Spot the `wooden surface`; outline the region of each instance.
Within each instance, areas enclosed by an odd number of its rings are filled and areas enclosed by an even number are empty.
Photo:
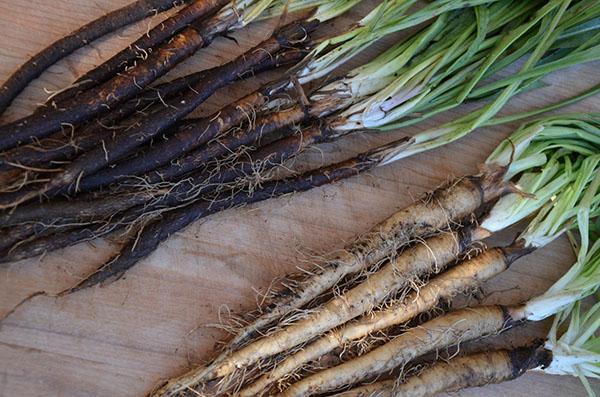
[[[62,298],[39,297],[20,308],[2,323],[0,331],[0,396],[142,396],[164,377],[176,375],[193,365],[211,357],[215,343],[225,337],[223,332],[207,326],[229,311],[242,312],[255,308],[255,289],[267,288],[273,277],[283,275],[305,265],[311,255],[337,249],[402,206],[451,177],[474,172],[496,144],[513,130],[515,124],[481,130],[460,142],[334,185],[217,215],[197,223],[161,245],[160,249],[115,283]],[[131,0],[0,0],[0,80],[5,80],[14,69],[37,51],[86,22]],[[68,287],[103,263],[118,246],[104,241],[94,241],[0,269],[0,317],[28,294],[41,290],[53,293]],[[561,240],[515,264],[513,268],[485,285],[485,301],[515,303],[541,292],[562,274],[573,259],[566,241]],[[55,90],[68,84],[81,73],[117,51],[147,29],[149,21],[144,22],[98,42],[51,68],[17,100],[3,121],[29,114],[46,96],[44,89]],[[517,97],[504,112],[528,110],[580,91],[600,81],[600,64],[594,63],[546,77],[547,87]],[[584,396],[577,379],[530,373],[517,381],[458,393],[462,396]],[[301,161],[329,162],[437,124],[465,111],[464,107],[412,128],[388,134],[356,135],[307,154]],[[177,69],[174,76],[224,62],[268,35],[273,26],[267,23],[250,27],[235,35],[239,44],[221,38]],[[513,330],[493,344],[506,346],[522,344],[547,332],[548,322]],[[202,107],[201,114],[244,94],[266,77],[243,83],[220,92]],[[600,98],[592,98],[569,109],[585,111],[598,110]],[[339,27],[366,11],[367,4],[349,13]],[[386,47],[382,42],[360,58],[364,60]]]

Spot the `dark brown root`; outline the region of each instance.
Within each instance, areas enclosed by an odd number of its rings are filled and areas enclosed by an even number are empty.
[[[156,13],[164,11],[174,6],[179,1],[171,0],[138,0],[124,7],[107,14],[87,24],[76,31],[57,41],[31,58],[9,77],[0,89],[0,114],[4,112],[11,103],[30,82],[40,76],[48,67],[82,47],[101,37]]]
[[[89,150],[101,142],[110,140],[117,131],[130,128],[139,122],[138,116],[119,125],[119,122],[137,112],[141,113],[140,118],[150,109],[157,104],[165,104],[168,99],[171,104],[179,102],[171,99],[180,95],[205,77],[205,72],[198,72],[149,88],[140,95],[95,121],[83,126],[78,126],[76,131],[72,128],[64,128],[48,137],[23,146],[15,148],[0,154],[0,170],[7,170],[19,166],[33,167],[47,164],[51,162],[70,160],[80,153]],[[299,53],[290,51],[277,57],[277,61],[281,64],[292,62]],[[254,67],[253,72],[258,73],[272,68],[277,65],[274,61],[268,60]]]
[[[104,223],[92,224],[81,226],[65,227],[57,230],[49,227],[44,230],[48,233],[40,237],[20,242],[11,248],[0,253],[0,263],[6,263],[19,261],[25,259],[31,258],[74,245],[81,242],[90,241],[104,236],[118,229],[122,226],[117,222],[108,224]]]
[[[191,23],[200,24],[203,18],[225,5],[230,0],[194,0],[190,4],[143,35],[123,50],[97,67],[78,78],[71,88],[63,91],[51,99],[52,107],[60,107],[65,102],[78,94],[105,82],[117,74],[135,66],[136,62],[143,62],[153,48],[167,40]]]
[[[240,145],[248,145],[282,126],[274,121],[260,129],[256,128],[252,129],[235,145],[228,142],[234,142],[233,138],[227,137],[217,142],[208,143],[235,126],[247,121],[248,115],[258,111],[262,105],[271,98],[276,88],[283,86],[281,81],[255,92],[194,124],[171,135],[166,140],[154,143],[148,150],[136,157],[126,159],[112,166],[81,180],[78,186],[80,191],[88,191],[96,189],[135,175],[141,175],[173,161],[167,168],[179,168],[176,176],[198,168],[202,163],[219,157],[233,151]],[[194,152],[193,157],[195,159],[193,168],[178,166],[186,160],[185,153],[197,147],[203,147]],[[288,53],[283,53],[273,57],[263,63],[274,67],[281,65],[280,55],[289,60]],[[300,51],[293,51],[295,60],[299,58]],[[293,121],[290,116],[289,123]],[[238,131],[244,131],[241,127]],[[177,159],[183,157],[181,161]]]
[[[32,203],[17,208],[13,211],[0,215],[0,223],[1,227],[16,225],[28,222],[37,222],[56,225],[64,223],[84,221],[89,222],[98,221],[126,210],[134,206],[143,204],[169,192],[165,191],[146,192],[142,191],[123,194],[114,194],[110,192],[97,198],[95,194],[83,196],[75,200],[58,200],[45,203]]]
[[[33,180],[28,184],[17,189],[0,194],[0,206],[18,201],[25,197],[35,195],[39,188],[39,186],[49,182],[52,175],[62,172],[63,168],[50,168],[46,170],[38,169],[37,179]],[[88,145],[98,146],[104,143],[91,143],[107,134],[109,139],[113,139],[114,132],[98,125],[92,128],[85,131],[91,133],[98,130],[97,136],[89,135],[81,135],[79,142],[85,147]],[[163,133],[162,136],[168,139],[169,135],[178,129],[184,130],[197,122],[195,119],[187,119],[178,122],[176,128],[171,128]],[[59,148],[58,152],[63,154],[67,153],[76,154],[76,152],[85,149],[75,145],[66,147],[64,146]],[[56,197],[68,191],[65,189],[56,189],[52,191],[45,192],[44,198]],[[24,211],[18,208],[12,208],[10,213],[18,214]],[[0,215],[0,219],[4,219],[8,222],[11,222],[6,215]],[[22,174],[26,177],[30,169],[24,166],[26,171]],[[37,212],[43,211],[44,204],[40,204],[40,208]],[[66,166],[59,161],[58,166]],[[0,228],[4,223],[0,221]],[[52,155],[59,154],[55,151]],[[30,209],[32,205],[25,208]],[[40,220],[35,218],[30,220]]]
[[[138,190],[120,193],[118,192],[126,189],[122,186],[116,191],[92,193],[72,201],[53,201],[48,203],[24,205],[0,216],[0,226],[16,225],[27,222],[53,223],[55,225],[62,223],[90,222],[99,221],[136,206],[145,205],[148,212],[180,205],[212,192],[243,188],[248,185],[248,191],[254,190],[255,186],[268,180],[268,171],[300,152],[306,147],[321,142],[324,135],[319,128],[315,127],[306,130],[302,133],[273,143],[252,154],[248,160],[237,162],[231,166],[222,167],[215,170],[199,171],[170,186],[158,185],[154,188]],[[9,241],[13,244],[19,240],[18,236],[13,236]],[[7,247],[0,238],[0,250]]]
[[[200,200],[186,206],[165,213],[162,218],[145,226],[141,233],[125,245],[118,255],[113,258],[109,262],[76,286],[67,292],[70,293],[93,286],[113,278],[123,273],[154,251],[162,241],[166,240],[169,236],[183,229],[193,222],[216,212],[235,207],[250,204],[291,193],[304,191],[356,175],[371,168],[377,164],[377,159],[372,158],[369,153],[349,160],[316,170],[290,179],[271,182],[250,194],[245,192],[234,194],[224,194],[209,202]]]
[[[61,108],[53,111],[45,110],[30,116],[0,127],[0,150],[5,150],[21,144],[28,143],[37,138],[43,138],[67,124],[75,125],[88,120],[95,116],[106,112],[114,106],[132,98],[146,87],[203,46],[208,45],[215,36],[225,31],[237,22],[237,17],[233,12],[224,20],[216,16],[202,23],[200,27],[189,26],[152,52],[145,61],[106,82],[71,99],[62,104]],[[279,50],[307,38],[307,32],[315,28],[317,21],[304,24],[296,24],[283,28],[264,44],[260,53],[250,53],[247,58],[255,63],[257,59],[262,59]],[[223,84],[234,75],[244,72],[251,64],[243,62],[243,58],[238,58],[237,66],[246,66],[240,70],[222,70],[223,76],[206,83],[212,85],[218,81]],[[202,92],[204,88],[198,87],[197,91]],[[235,63],[230,63],[230,68]]]
[[[59,110],[45,109],[25,118],[0,127],[0,150],[4,150],[39,139],[43,138],[58,130],[63,126],[79,124],[101,114],[106,113],[116,105],[132,98],[140,92],[155,79],[152,77],[154,69],[159,72],[178,61],[177,56],[187,56],[191,55],[195,46],[202,40],[198,36],[195,41],[187,41],[176,38],[172,44],[175,51],[168,53],[164,51],[152,54],[157,54],[165,59],[155,59],[152,64],[141,66],[114,78],[111,80],[64,103]],[[139,72],[139,76],[133,73],[134,70]]]
[[[102,142],[101,146],[84,154],[66,167],[64,171],[54,176],[48,184],[37,192],[25,193],[9,204],[0,206],[5,208],[14,206],[29,200],[40,194],[59,191],[74,183],[73,189],[77,192],[77,181],[81,180],[83,176],[90,174],[124,157],[134,149],[144,144],[168,128],[174,123],[187,115],[219,88],[236,79],[238,75],[271,58],[271,54],[278,52],[280,49],[307,37],[307,32],[316,27],[317,23],[309,23],[305,24],[293,23],[283,28],[267,40],[230,63],[212,69],[206,72],[206,78],[184,94],[181,101],[176,106],[165,108],[160,105],[152,115],[143,117],[139,125],[122,134],[110,142]]]
[[[294,125],[308,119],[307,115],[296,105],[286,110],[267,114],[252,123],[253,127],[247,130],[239,129],[231,131],[229,135],[217,139],[203,147],[197,149],[171,163],[161,167],[143,176],[146,183],[153,184],[173,180],[194,170],[207,165],[208,163],[228,154],[235,153],[238,148],[250,145],[255,148],[264,145],[268,147],[261,151],[264,155],[269,150],[276,156],[277,148],[271,143],[296,133],[297,129]],[[238,114],[240,118],[245,116]]]
[[[294,107],[289,110],[266,115],[258,119],[255,127],[248,130],[244,128],[233,132],[202,147],[177,160],[174,164],[170,164],[153,171],[146,179],[150,184],[165,180],[171,180],[195,169],[206,166],[210,162],[235,152],[241,147],[260,145],[260,141],[272,142],[293,134],[297,129],[287,127],[305,120],[305,115],[298,107]]]
[[[16,244],[27,239],[31,236],[36,234],[40,229],[44,229],[44,227],[40,225],[32,224],[23,224],[4,229],[0,229],[0,252],[8,250]]]
[[[536,249],[534,246],[528,245],[522,240],[517,240],[510,245],[501,249],[506,261],[507,265],[509,266],[516,261],[522,257],[527,255],[535,251]]]

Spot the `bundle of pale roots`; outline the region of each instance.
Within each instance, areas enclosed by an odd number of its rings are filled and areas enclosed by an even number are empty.
[[[507,247],[487,248],[480,240],[490,235],[490,231],[477,226],[477,221],[492,203],[515,188],[503,180],[503,169],[476,176],[458,179],[396,213],[339,253],[299,277],[293,277],[280,283],[285,286],[268,292],[264,305],[252,318],[238,319],[234,338],[225,345],[221,354],[204,366],[167,382],[154,392],[154,396],[231,395],[242,396],[271,395],[298,396],[319,395],[360,385],[369,385],[346,393],[359,396],[383,395],[426,396],[441,391],[511,379],[540,364],[544,357],[536,346],[520,349],[517,353],[505,351],[469,358],[452,377],[423,385],[417,378],[399,387],[398,379],[410,373],[415,361],[429,354],[446,351],[465,342],[505,331],[525,321],[528,317],[524,306],[486,306],[461,309],[444,314],[447,305],[456,295],[476,291],[483,282],[506,270],[514,261],[536,250],[520,239]],[[468,380],[463,376],[471,364],[487,370],[471,372]]]

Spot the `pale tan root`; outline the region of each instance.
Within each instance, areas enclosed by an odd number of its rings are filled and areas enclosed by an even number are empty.
[[[346,397],[365,397],[369,396],[386,397],[432,397],[442,392],[448,392],[457,391],[469,387],[483,386],[493,383],[500,383],[515,378],[510,356],[506,350],[480,353],[453,359],[446,363],[438,363],[424,370],[418,375],[411,377],[404,383],[399,384],[393,380],[383,381],[360,387],[336,395]]]
[[[419,314],[431,310],[443,299],[450,299],[461,292],[475,288],[485,281],[506,270],[507,264],[503,252],[499,249],[490,249],[469,260],[463,262],[430,280],[428,284],[387,308],[365,315],[357,321],[331,331],[321,338],[306,346],[296,354],[289,356],[275,367],[272,371],[264,375],[257,381],[239,392],[240,397],[245,397],[257,395],[265,391],[274,382],[286,376],[301,367],[338,348],[342,347],[349,342],[363,338],[374,332],[407,322]]]
[[[372,309],[380,303],[391,294],[408,285],[410,281],[415,279],[424,274],[436,273],[457,257],[463,248],[461,241],[462,237],[456,233],[449,232],[426,240],[412,248],[408,249],[361,284],[346,293],[327,302],[320,310],[309,317],[293,324],[266,338],[262,338],[233,354],[212,373],[210,377],[218,378],[226,375],[235,369],[249,365],[264,357],[279,353],[311,339],[347,321]]]
[[[372,228],[370,232],[359,239],[341,255],[334,258],[322,266],[325,270],[302,283],[294,293],[272,303],[273,308],[241,330],[221,355],[206,367],[194,370],[170,381],[154,395],[158,396],[170,396],[197,383],[227,359],[228,354],[233,351],[249,337],[288,313],[303,306],[334,286],[337,282],[347,275],[361,271],[389,256],[396,250],[416,237],[432,234],[468,217],[486,203],[508,192],[502,181],[502,171],[494,171],[481,176],[462,178],[397,212],[388,219]]]
[[[352,389],[344,392],[338,393],[333,396],[337,397],[391,397],[395,395],[393,393],[396,386],[396,380],[383,380],[385,381],[380,381],[363,386]]]
[[[361,284],[344,294],[329,301],[317,312],[266,337],[261,338],[233,353],[213,365],[191,371],[180,378],[172,380],[160,392],[164,395],[172,395],[201,383],[226,376],[241,368],[245,368],[263,359],[294,347],[326,332],[374,308],[390,295],[407,286],[421,275],[436,273],[442,270],[460,254],[471,239],[462,232],[448,232],[430,238],[407,249]]]
[[[273,307],[240,331],[229,344],[232,350],[236,350],[240,343],[257,331],[262,329],[288,313],[303,306],[334,286],[337,282],[347,275],[359,272],[376,263],[390,256],[401,247],[416,238],[433,234],[467,218],[484,204],[502,195],[506,190],[501,181],[501,173],[497,172],[478,177],[460,178],[445,187],[441,188],[394,214],[374,227],[339,254],[328,260],[321,266],[323,270],[303,282],[293,293],[272,302]]]
[[[482,306],[482,307],[462,309],[434,319],[418,327],[413,328],[384,345],[360,357],[337,366],[312,375],[296,383],[280,395],[285,397],[314,395],[342,388],[356,383],[367,378],[379,375],[398,367],[402,367],[412,360],[424,354],[491,334],[495,334],[510,327],[513,321],[504,308],[499,306]]]

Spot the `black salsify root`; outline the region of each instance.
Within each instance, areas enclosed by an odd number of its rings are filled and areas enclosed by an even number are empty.
[[[133,42],[127,47],[102,64],[87,72],[76,80],[72,87],[54,96],[50,102],[55,107],[59,107],[65,102],[78,94],[107,81],[117,74],[135,65],[136,62],[142,62],[155,47],[169,39],[174,35],[192,23],[199,24],[204,18],[213,13],[231,0],[195,0],[172,16],[168,18]]]
[[[119,229],[123,226],[118,223],[111,223],[103,220],[96,222],[88,222],[68,224],[58,224],[26,223],[11,227],[7,230],[0,230],[3,234],[0,238],[0,264],[7,263],[34,257],[79,243],[100,237]]]
[[[99,221],[137,205],[141,205],[167,192],[145,192],[141,191],[128,193],[115,193],[108,191],[99,196],[95,193],[82,196],[76,200],[56,200],[45,203],[31,203],[17,208],[13,211],[0,214],[0,227],[7,228],[17,227],[22,224],[35,223],[54,225],[58,225],[66,223],[89,222]]]
[[[235,80],[238,76],[270,58],[290,41],[306,35],[306,27],[300,24],[291,24],[286,27],[278,34],[227,64],[205,71],[205,77],[187,91],[175,106],[166,108],[160,104],[155,112],[141,120],[139,126],[133,128],[102,147],[86,153],[72,163],[65,173],[57,181],[59,186],[64,184],[65,179],[71,182],[82,174],[90,174],[122,158],[133,150],[159,134],[178,120],[188,115],[217,90]]]
[[[165,213],[157,220],[148,224],[133,238],[128,241],[117,255],[98,270],[83,281],[64,293],[71,293],[94,286],[119,276],[132,267],[139,261],[153,252],[159,244],[177,232],[199,219],[224,210],[254,203],[292,193],[305,191],[351,177],[368,170],[379,164],[379,159],[371,157],[370,152],[349,160],[309,172],[296,177],[267,183],[260,189],[250,192],[242,192],[235,194],[225,193],[210,201],[198,200],[190,204]]]
[[[131,200],[127,201],[127,205],[119,204],[118,200],[125,201],[116,195],[115,200],[106,200],[102,203],[93,203],[93,205],[102,206],[108,209],[112,204],[114,211],[104,217],[92,216],[88,219],[76,220],[69,222],[65,219],[55,219],[54,224],[46,225],[42,223],[26,223],[12,227],[24,231],[31,231],[30,227],[34,227],[33,232],[26,239],[22,240],[8,248],[3,247],[0,251],[0,263],[6,263],[13,262],[34,257],[84,242],[107,236],[129,228],[147,212],[152,209],[142,204],[147,201],[147,197],[139,201],[139,206],[128,208],[136,204]],[[89,204],[89,202],[79,203],[79,209]],[[120,213],[119,206],[126,210]],[[91,208],[87,210],[94,212]],[[50,207],[50,211],[55,209]],[[82,215],[86,212],[82,210]]]
[[[119,121],[129,116],[137,110],[134,102],[128,102],[127,104],[92,122],[73,128],[68,127],[45,138],[30,144],[16,147],[0,154],[0,172],[22,167],[41,167],[67,160],[92,147],[100,140],[112,135]]]
[[[118,195],[110,194],[97,198],[93,193],[72,202],[58,201],[37,205],[26,205],[0,217],[0,225],[4,226],[17,225],[12,228],[28,233],[22,235],[14,233],[7,237],[0,248],[0,252],[7,250],[0,262],[9,262],[28,258],[105,235],[128,225],[146,213],[180,205],[212,192],[231,188],[239,185],[238,181],[251,177],[255,171],[256,164],[260,164],[261,172],[277,166],[300,152],[307,146],[325,141],[327,137],[325,130],[319,127],[313,127],[299,134],[275,142],[254,153],[251,160],[237,163],[231,167],[225,167],[217,172],[199,172],[178,183],[175,187],[166,191],[152,192],[136,192]],[[71,223],[76,226],[57,228],[62,223]],[[44,222],[54,222],[53,227],[43,227]],[[256,199],[252,193],[245,194],[252,199]],[[21,241],[31,236],[31,241]],[[12,245],[20,241],[19,245],[12,248]],[[223,194],[223,197],[231,197],[231,194]],[[78,223],[90,223],[79,227]],[[113,223],[114,227],[110,228],[106,225]],[[25,222],[40,222],[35,224],[29,224]],[[211,208],[215,213],[219,209]]]
[[[126,190],[122,187],[105,192],[101,191],[87,194],[70,201],[53,201],[46,203],[24,205],[4,214],[0,214],[0,227],[10,227],[32,222],[57,224],[64,223],[97,222],[137,206],[144,206],[140,213],[177,206],[212,192],[243,186],[256,177],[264,178],[268,170],[278,166],[304,150],[308,146],[324,142],[328,137],[327,130],[320,126],[314,126],[292,136],[274,142],[251,154],[248,160],[214,170],[203,170],[190,174],[171,187],[146,191],[132,188]]]
[[[172,179],[194,169],[204,166],[212,160],[219,159],[235,151],[242,146],[249,146],[263,139],[277,140],[292,134],[296,130],[285,127],[291,124],[302,121],[305,115],[302,111],[290,114],[292,111],[267,115],[258,119],[255,127],[248,130],[244,128],[223,138],[207,144],[171,164],[156,171],[153,175],[160,176],[161,180]],[[83,179],[77,187],[82,191],[88,191],[109,184],[129,175],[136,175],[143,172],[146,164],[152,165],[167,162],[171,160],[161,156],[159,161],[152,162],[153,158],[161,153],[168,154],[162,150],[164,145],[159,145],[156,149],[136,161],[124,161],[122,167],[109,168]],[[172,148],[181,142],[171,139],[165,143]],[[148,184],[157,183],[151,179],[146,179]],[[240,113],[239,118],[246,117]],[[171,152],[174,156],[176,151]],[[186,152],[181,149],[182,154]]]
[[[276,141],[296,134],[299,130],[293,125],[310,119],[297,105],[286,110],[265,115],[257,119],[254,127],[247,130],[242,129],[199,148],[173,161],[146,174],[142,178],[146,183],[151,184],[174,180],[194,170],[204,166],[215,160],[234,152],[241,147],[252,145],[260,147],[264,145],[269,146]]]
[[[249,160],[239,161],[230,166],[226,166],[212,170],[205,170],[192,173],[178,182],[164,194],[157,194],[151,206],[152,209],[174,207],[189,202],[213,192],[219,193],[233,189],[246,189],[255,177],[265,178],[268,171],[273,168],[281,165],[287,160],[300,153],[307,147],[327,140],[327,130],[317,127],[307,129],[301,133],[281,139],[266,146],[249,155]],[[251,188],[247,194],[251,194]]]
[[[283,48],[290,47],[289,43],[298,41],[302,39],[308,39],[307,32],[318,26],[316,22],[292,23],[279,30],[276,34],[245,54],[226,64],[206,71],[207,78],[193,86],[183,96],[177,107],[165,107],[157,104],[158,109],[153,113],[144,117],[140,124],[121,134],[115,139],[81,155],[74,161],[64,168],[62,172],[54,176],[49,183],[36,192],[25,193],[9,204],[1,204],[3,208],[13,207],[44,193],[65,188],[85,176],[93,173],[123,158],[137,148],[141,146],[190,113],[217,89],[226,85],[236,79],[238,75],[249,70]]]
[[[8,108],[12,102],[29,83],[38,77],[49,67],[60,60],[97,39],[121,28],[153,15],[157,12],[161,12],[169,9],[180,2],[172,0],[138,0],[126,6],[109,13],[89,23],[72,33],[58,40],[35,55],[17,69],[0,88],[0,115]]]
[[[155,148],[148,157],[150,161],[142,161],[138,164],[124,163],[119,171],[115,169],[106,170],[102,176],[96,175],[97,181],[91,184],[93,188],[121,179],[126,179],[126,175],[140,175],[147,183],[152,184],[173,180],[187,173],[206,165],[209,161],[235,152],[239,147],[268,145],[274,141],[290,136],[297,128],[292,128],[312,119],[323,112],[323,109],[316,110],[304,105],[301,100],[288,92],[286,96],[286,108],[262,115],[252,123],[252,128],[236,130],[217,140],[223,129],[219,130],[213,126],[222,124],[222,120],[230,120],[233,114],[237,114],[238,120],[246,115],[240,112],[239,105],[235,103],[212,116],[214,120],[210,123],[182,136],[177,141],[173,140]],[[321,133],[325,131],[328,139],[332,139],[337,135],[330,127],[324,128],[318,127]],[[289,86],[289,78],[282,82],[278,82],[277,93],[283,88]],[[263,95],[274,90],[269,86],[261,90]],[[152,171],[142,175],[143,170],[148,171],[150,167]],[[346,133],[338,131],[337,137]]]
[[[17,190],[0,194],[0,206],[9,207],[13,203],[28,195],[36,196],[39,188],[34,183]],[[14,222],[10,219],[18,219],[24,212],[28,211],[37,206],[40,210],[34,210],[34,213],[42,213],[45,206],[39,202],[35,204],[32,203],[21,208],[12,208],[5,213],[0,212],[0,220],[3,219],[7,222]],[[166,138],[175,131],[179,129],[183,130],[199,122],[195,119],[187,119],[177,122],[176,126],[164,132],[163,135]],[[63,187],[51,190],[44,193],[44,197],[39,199],[42,201],[50,198],[54,198],[68,193],[68,189]],[[51,176],[55,173],[51,168],[46,173],[42,172],[37,172],[38,176],[46,174]],[[55,203],[60,206],[70,205],[62,202]],[[0,221],[0,227],[7,225]],[[63,153],[67,150],[61,147],[61,152]],[[60,211],[58,211],[57,218],[60,218]],[[71,149],[73,152],[81,148]],[[109,130],[111,136],[114,132]],[[31,220],[38,220],[36,217]],[[58,163],[59,168],[62,165]],[[50,217],[49,221],[53,220]],[[94,145],[100,145],[102,143]]]
[[[134,97],[156,80],[161,77],[200,48],[207,45],[217,36],[237,22],[237,16],[231,13],[227,20],[222,20],[216,16],[203,21],[198,25],[190,25],[167,42],[156,48],[144,61],[116,76],[106,82],[62,103],[60,108],[55,110],[47,109],[0,127],[0,150],[4,150],[42,138],[58,130],[65,124],[75,125],[107,112],[113,107]],[[307,32],[315,28],[318,23],[315,21],[288,25],[275,34],[271,40],[279,44],[278,49],[290,46],[303,38],[308,41]],[[213,84],[220,79],[223,83],[231,77],[225,72],[222,77],[206,83]],[[257,55],[251,53],[248,58],[256,60]],[[264,48],[269,53],[277,52],[271,48]]]
[[[82,179],[77,187],[79,192],[90,191],[136,175],[142,175],[185,155],[189,151],[206,144],[229,129],[241,124],[248,120],[248,114],[253,113],[276,94],[277,90],[285,86],[286,80],[277,82],[247,96],[238,101],[231,104],[211,115],[200,120],[196,124],[189,123],[183,128],[168,137],[168,139],[156,142],[134,158],[127,158],[122,161]],[[293,50],[273,56],[253,70],[254,73],[269,69],[267,66],[275,67],[289,64],[301,59],[305,52]],[[193,156],[198,159],[202,152],[206,154],[215,152],[214,148],[218,146],[216,152],[225,153],[229,150],[236,150],[233,145],[228,146],[226,142],[219,142],[219,144],[209,144],[207,148],[198,149]],[[273,130],[276,126],[271,126],[261,131],[263,135],[267,134],[267,129]],[[251,137],[248,142],[252,141]]]
[[[16,244],[22,242],[26,240],[31,236],[42,231],[38,229],[44,230],[46,228],[42,227],[41,228],[38,224],[27,223],[18,225],[8,228],[4,230],[0,228],[0,253],[11,248]]]
[[[122,228],[121,224],[108,224],[100,222],[81,226],[64,227],[59,231],[51,229],[45,229],[38,235],[28,241],[22,242],[0,252],[0,264],[5,263],[13,262],[34,257],[74,245],[81,242],[90,241],[107,235]]]
[[[126,184],[105,192],[100,191],[81,196],[74,200],[54,200],[47,203],[30,203],[0,214],[0,227],[7,227],[29,222],[84,222],[96,221],[139,205],[155,200],[153,207],[161,207],[177,205],[189,200],[192,196],[196,196],[212,192],[222,186],[227,189],[228,184],[247,177],[254,174],[258,163],[261,172],[265,172],[269,169],[281,164],[286,160],[300,152],[306,146],[320,142],[325,135],[321,133],[321,129],[311,128],[301,133],[282,139],[264,147],[251,156],[251,159],[214,171],[199,171],[187,176],[172,188],[159,188],[148,191],[139,191],[133,187],[140,182],[136,179],[132,179],[129,188]]]
[[[70,128],[55,133],[50,136],[29,145],[20,146],[0,154],[0,171],[10,170],[17,166],[34,167],[46,166],[53,162],[60,162],[74,158],[78,154],[89,150],[103,141],[110,140],[116,131],[128,128],[127,126],[119,125],[119,122],[139,111],[143,117],[147,109],[160,102],[168,106],[165,101],[169,100],[179,95],[191,86],[202,80],[205,76],[205,72],[197,72],[156,86],[148,88],[136,98],[131,100],[99,119],[82,126],[78,126],[76,132]],[[254,74],[261,73],[277,67],[293,64],[302,58],[305,52],[297,50],[288,50],[259,64],[250,72]],[[238,77],[245,78],[247,73]],[[198,123],[199,129],[204,124]],[[134,124],[135,120],[129,123]]]

